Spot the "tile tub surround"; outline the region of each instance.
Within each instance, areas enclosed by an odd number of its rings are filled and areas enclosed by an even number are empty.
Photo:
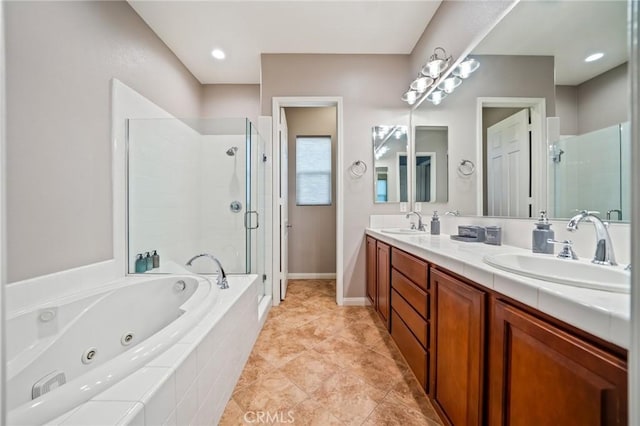
[[[538,280],[499,270],[484,263],[482,259],[486,255],[493,255],[503,253],[514,253],[531,254],[531,250],[506,245],[494,246],[488,244],[453,241],[445,234],[434,236],[408,236],[384,233],[377,229],[367,228],[366,234],[433,263],[541,311],[613,344],[628,349],[630,340],[630,295],[575,287]]]
[[[259,283],[256,275],[243,276],[229,276],[230,288],[221,292],[215,308],[189,333],[180,339],[178,343],[151,361],[142,369],[83,404],[64,414],[48,424],[53,425],[121,424],[134,425],[217,425],[254,344],[259,328],[257,298]]]
[[[263,424],[334,425],[370,425],[391,424],[436,426],[442,423],[376,313],[370,307],[340,307],[335,304],[335,280],[290,280],[286,298],[281,305],[272,308],[219,425]],[[263,423],[258,421],[257,415],[263,415]]]

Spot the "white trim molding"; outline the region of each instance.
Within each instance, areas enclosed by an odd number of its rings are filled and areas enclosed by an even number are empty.
[[[336,279],[337,273],[288,273],[287,278],[295,280],[305,280]]]
[[[348,298],[343,298],[343,306],[371,306],[371,303],[367,297],[352,297]]]

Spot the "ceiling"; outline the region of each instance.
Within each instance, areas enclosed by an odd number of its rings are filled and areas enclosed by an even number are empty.
[[[260,53],[375,54],[410,54],[442,0],[349,0],[337,1],[319,0],[277,1],[216,0],[200,1],[129,1],[130,5],[202,84],[256,84],[260,82]],[[226,59],[219,61],[212,58],[211,50],[218,47],[226,52]]]
[[[628,57],[627,40],[627,2],[623,0],[593,1],[521,1],[492,31],[472,53],[477,54],[487,54],[550,55],[555,57],[556,85],[577,85],[627,61]],[[585,57],[594,52],[601,52],[606,55],[600,60],[589,63],[584,62]]]
[[[129,0],[131,6],[202,84],[258,84],[260,80],[260,54],[265,53],[410,54],[442,0],[292,0],[282,1],[212,0],[200,1],[178,0],[169,1]],[[577,1],[573,0],[522,0],[472,52],[478,54],[550,55],[555,57],[556,84],[577,85],[627,61],[626,0]],[[585,56],[598,50],[606,54],[600,61],[584,63]],[[222,62],[212,59],[212,48],[222,48],[228,56]]]

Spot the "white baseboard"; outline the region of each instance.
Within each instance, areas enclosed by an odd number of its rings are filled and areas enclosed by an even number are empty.
[[[358,297],[346,298],[347,297],[343,298],[343,306],[370,306],[371,304],[368,298],[366,297]]]
[[[288,279],[301,279],[299,280],[308,279],[336,279],[336,273],[289,273],[287,276]]]

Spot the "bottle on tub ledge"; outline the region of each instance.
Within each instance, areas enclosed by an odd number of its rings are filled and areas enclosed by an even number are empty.
[[[159,268],[160,264],[160,258],[158,254],[157,255],[157,250],[154,250],[153,253],[152,258],[153,268]]]
[[[146,252],[145,260],[146,262],[146,270],[148,271],[153,269],[153,259],[150,254],[150,252]]]
[[[142,253],[138,254],[135,263],[135,273],[142,273],[146,272],[147,268],[147,264],[146,259],[144,259]]]

